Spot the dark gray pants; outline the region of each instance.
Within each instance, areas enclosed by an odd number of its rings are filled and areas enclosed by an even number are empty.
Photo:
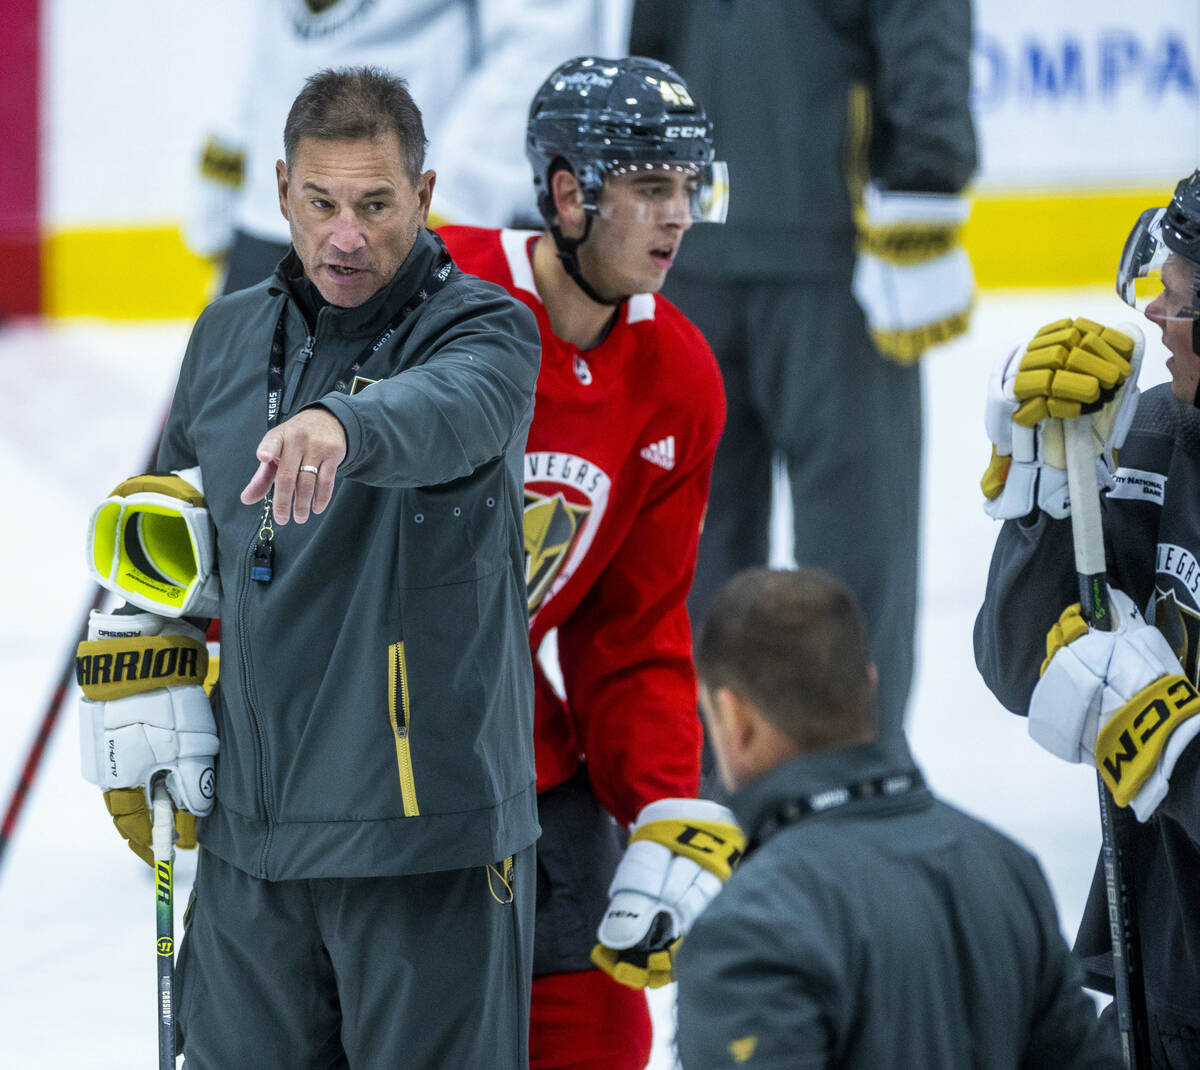
[[[397,877],[316,879],[270,882],[254,878],[201,848],[193,899],[189,905],[177,971],[180,1040],[187,1070],[256,1070],[268,1066],[317,1070],[444,1070],[449,1067],[488,1067],[497,1070],[527,1070],[535,874],[534,847],[515,856],[510,902],[499,876],[486,867]]]
[[[879,356],[866,331],[862,314],[846,282],[771,281],[726,283],[678,273],[671,274],[664,292],[701,330],[719,359],[727,398],[727,422],[716,454],[709,504],[689,606],[694,625],[699,623],[714,591],[737,570],[768,563],[773,459],[781,455],[786,466],[793,508],[794,555],[798,564],[822,568],[848,583],[860,601],[868,623],[870,650],[879,672],[878,710],[881,741],[888,742],[901,735],[913,672],[918,570],[922,422],[920,369],[901,367]]]
[[[256,238],[240,230],[235,230],[227,261],[225,277],[222,286],[222,293],[227,294],[252,286],[271,276],[280,260],[288,254],[289,243],[277,243]]]

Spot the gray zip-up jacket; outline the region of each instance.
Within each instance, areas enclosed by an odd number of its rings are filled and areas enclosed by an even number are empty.
[[[287,276],[299,266],[292,254],[272,279],[212,303],[194,325],[157,460],[162,471],[200,465],[216,532],[222,592],[220,680],[212,699],[220,738],[215,811],[199,825],[204,847],[247,872],[266,879],[390,875],[458,868],[497,861],[534,841],[537,831],[532,743],[532,675],[528,648],[522,524],[522,461],[541,352],[532,313],[500,288],[452,268],[443,287],[429,284],[441,250],[437,237],[424,230],[392,281],[357,308],[321,307],[312,338]],[[267,429],[267,367],[276,323],[283,314],[286,334],[281,423],[304,407],[322,404],[341,421],[349,441],[330,506],[304,524],[275,525],[273,577],[267,584],[252,579],[249,570],[264,508],[242,505],[238,495],[256,469],[255,448]],[[372,354],[368,349],[405,301],[428,286],[430,294]],[[334,387],[364,350],[369,354],[355,374],[376,382],[352,396]]]
[[[873,743],[808,754],[776,766],[735,794],[730,803],[750,840],[745,860],[685,938],[678,959],[678,1046],[684,1070],[835,1068],[873,1070],[1017,1070],[1021,1067],[1118,1070],[1121,1056],[1098,1028],[1095,1009],[1059,930],[1051,893],[1033,856],[997,832],[935,798],[923,787],[894,795],[899,779],[916,774],[910,758],[898,759]],[[788,824],[788,805],[805,798],[828,808]],[[849,787],[851,802],[829,807]],[[853,785],[878,785],[855,798]]]

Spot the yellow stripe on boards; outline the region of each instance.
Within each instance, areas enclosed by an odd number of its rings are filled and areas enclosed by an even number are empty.
[[[980,289],[1077,287],[1095,285],[1114,286],[1118,260],[1126,238],[1143,209],[1169,203],[1172,187],[1146,189],[1067,192],[1053,191],[1008,192],[970,191],[971,213],[963,231],[963,243],[970,256]]]
[[[176,226],[152,226],[148,227],[64,229],[48,233],[43,240],[42,275],[42,308],[45,315],[57,317],[89,317],[118,320],[192,319],[198,315],[214,294],[218,272],[212,263],[189,252]]]
[[[1118,257],[1131,227],[1144,207],[1169,203],[1170,185],[1158,188],[1082,191],[968,191],[972,212],[963,229],[963,242],[970,256],[981,289],[1039,289],[1113,285]],[[56,317],[93,317],[124,320],[192,318],[213,296],[218,272],[212,263],[189,252],[176,225],[140,227],[64,228],[49,232],[43,241],[43,312]]]

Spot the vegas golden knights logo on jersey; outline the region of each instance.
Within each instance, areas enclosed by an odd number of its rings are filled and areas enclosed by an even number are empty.
[[[1163,592],[1160,588],[1156,593],[1154,623],[1157,629],[1164,635],[1183,668],[1185,676],[1194,684],[1200,685],[1200,613],[1195,609],[1180,602],[1174,590]]]
[[[560,492],[550,496],[537,493],[526,488],[524,499],[524,539],[528,603],[530,614],[536,610],[579,535],[584,520],[591,511],[590,505],[571,505]]]
[[[526,453],[524,479],[524,542],[529,613],[531,617],[542,604],[567,582],[585,556],[606,509],[612,479],[595,462],[572,454],[546,451]]]

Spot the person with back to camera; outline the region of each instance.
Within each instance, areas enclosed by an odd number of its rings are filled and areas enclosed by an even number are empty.
[[[931,795],[911,757],[879,742],[873,704],[875,682],[861,612],[846,585],[819,570],[779,571],[755,569],[739,573],[717,592],[702,625],[696,651],[702,705],[720,773],[748,840],[745,858],[719,895],[695,923],[678,956],[678,1048],[684,1070],[832,1068],[872,1070],[1017,1070],[1024,1067],[1100,1070],[1122,1066],[1116,1046],[1103,1032],[1061,933],[1051,893],[1036,859],[1004,836]]]

